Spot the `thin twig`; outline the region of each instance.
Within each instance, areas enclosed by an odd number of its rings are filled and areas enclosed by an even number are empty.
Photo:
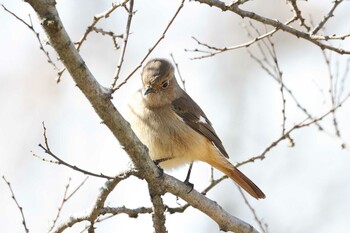
[[[269,63],[267,58],[262,48],[258,42],[257,45],[260,51],[263,55],[263,56],[262,60],[257,57],[248,49],[247,50],[247,51],[251,58],[259,64],[261,68],[267,72],[269,76],[273,78],[278,84],[282,85],[283,84],[283,87],[291,97],[296,104],[298,108],[302,110],[310,119],[313,119],[313,116],[308,111],[305,107],[303,107],[296,97],[295,97],[293,93],[284,83],[281,84],[280,79],[277,77],[276,76],[273,71],[272,71],[266,66],[267,64],[270,68],[271,67],[273,66]],[[317,125],[318,129],[322,131],[324,130],[322,126],[321,126],[319,122],[314,123]],[[291,140],[290,140],[291,142],[293,141]]]
[[[281,136],[276,140],[271,143],[268,147],[266,147],[260,155],[253,157],[237,164],[236,167],[241,166],[248,163],[253,162],[258,159],[262,160],[265,159],[265,155],[273,148],[277,146],[280,142],[287,138],[288,138],[289,133],[290,135],[294,130],[302,128],[307,127],[316,123],[317,122],[321,121],[326,117],[339,108],[345,103],[350,96],[350,92],[346,97],[335,106],[335,108],[332,108],[322,115],[320,117],[312,119],[308,118],[295,125],[285,132],[285,134]],[[309,123],[306,121],[310,119]]]
[[[25,218],[23,209],[19,204],[12,189],[10,182],[7,181],[5,177],[6,176],[2,176],[3,179],[6,183],[9,188],[11,193],[11,197],[15,202],[15,203],[17,206],[21,214],[22,218],[22,223],[24,227],[25,232],[28,233],[29,233],[29,230],[27,226]]]
[[[275,65],[276,71],[276,75],[279,79],[280,83],[280,89],[282,101],[282,135],[286,134],[285,133],[286,125],[286,102],[284,90],[283,74],[281,70],[278,62],[277,55],[274,44],[271,40],[272,39],[268,38],[269,43],[272,49],[272,53],[273,59]],[[288,136],[290,136],[289,134]]]
[[[332,70],[330,59],[327,56],[326,52],[322,50],[323,57],[325,61],[327,67],[329,79],[329,93],[331,102],[331,106],[334,108],[336,105],[336,99],[337,93],[336,95],[337,89],[336,90],[337,79],[337,75],[334,77]],[[338,122],[336,116],[336,111],[333,111],[332,114],[334,130],[337,137],[341,138],[341,134],[338,126]]]
[[[183,7],[184,3],[185,0],[181,0],[181,3],[174,15],[166,27],[162,34],[152,47],[151,47],[141,61],[134,69],[118,86],[113,88],[112,91],[112,93],[119,89],[125,84],[127,83],[127,82],[138,69],[142,66],[144,62],[153,51],[164,38],[168,30]]]
[[[133,175],[135,175],[135,171],[131,170],[115,177],[111,180],[106,181],[104,185],[101,187],[99,195],[98,195],[94,204],[90,212],[86,215],[74,217],[71,217],[60,225],[54,229],[53,233],[60,233],[62,232],[69,227],[71,227],[77,223],[84,221],[89,221],[91,225],[87,228],[93,229],[94,225],[97,221],[98,217],[101,215],[106,214],[106,211],[104,209],[105,202],[109,195],[115,188],[119,183],[120,181],[124,180]]]
[[[289,0],[290,4],[291,2],[292,10],[294,11],[295,17],[299,19],[300,23],[300,27],[301,26],[305,27],[307,31],[310,31],[311,29],[311,27],[305,24],[305,19],[301,14],[301,12],[297,4],[297,0]]]
[[[116,41],[120,38],[123,38],[123,34],[116,35],[113,31],[107,31],[101,28],[93,27],[92,30],[97,33],[99,33],[104,36],[105,35],[107,35],[111,37],[113,42],[114,48],[116,50],[120,49],[119,48],[118,42]]]
[[[240,193],[243,198],[245,203],[248,207],[252,213],[256,222],[257,222],[261,230],[261,232],[266,233],[268,232],[267,225],[268,224],[264,224],[262,220],[261,221],[257,215],[256,211],[249,202],[242,190],[242,188],[236,184],[237,187]]]
[[[54,70],[58,72],[58,75],[61,75],[62,72],[53,61],[50,56],[49,52],[46,50],[45,49],[40,37],[40,35],[34,28],[31,17],[29,14],[29,19],[30,23],[25,22],[23,19],[18,16],[13,12],[8,9],[2,4],[1,5],[4,10],[14,17],[26,26],[33,32],[36,37],[39,44],[39,48],[45,55],[47,59],[47,62],[52,65]]]
[[[41,144],[39,144],[39,147],[43,149],[45,153],[51,156],[56,159],[59,165],[63,165],[68,167],[76,171],[83,173],[83,174],[101,178],[112,179],[113,179],[113,177],[104,175],[105,174],[97,174],[80,168],[74,165],[72,165],[64,161],[54,154],[49,147],[48,143],[48,139],[46,133],[46,128],[44,122],[42,122],[43,127],[44,131],[43,134],[45,143],[45,147]]]
[[[129,0],[124,0],[123,2],[117,3],[112,4],[112,5],[109,9],[104,12],[94,16],[93,21],[90,25],[86,30],[86,31],[78,42],[74,43],[77,45],[77,50],[79,51],[82,45],[87,38],[89,34],[93,31],[93,29],[100,20],[104,18],[108,18],[116,9],[122,6],[125,6],[126,4]]]
[[[50,233],[53,230],[56,225],[56,224],[61,212],[64,205],[79,189],[83,186],[89,177],[88,176],[71,192],[72,193],[68,195],[68,190],[70,186],[71,178],[69,178],[69,180],[65,188],[64,194],[60,205],[58,208],[58,210],[55,219],[54,218],[53,223],[49,231]]]
[[[53,160],[42,157],[41,156],[36,154],[32,151],[30,151],[34,157],[35,157],[45,162],[56,164],[60,164],[59,163],[57,160]]]
[[[345,82],[348,76],[350,68],[350,58],[348,58],[345,66],[345,70],[344,70],[342,78],[340,82],[340,90],[339,90],[337,98],[337,103],[341,98],[345,89]]]
[[[276,28],[264,34],[251,39],[250,41],[240,44],[228,47],[226,47],[220,48],[209,45],[200,41],[196,38],[192,37],[198,44],[207,48],[215,51],[208,51],[196,49],[193,50],[185,49],[186,52],[196,52],[205,53],[205,55],[189,58],[192,60],[201,59],[211,57],[224,52],[229,51],[235,50],[241,48],[247,48],[253,44],[267,37],[271,36],[279,30]],[[296,20],[295,16],[285,23],[287,25],[291,23]]]
[[[113,89],[114,88],[119,77],[122,65],[123,65],[125,54],[128,41],[130,32],[131,23],[134,12],[133,11],[134,0],[130,0],[129,5],[128,13],[128,17],[125,32],[123,38],[123,43],[118,63],[116,69],[113,81],[111,85],[111,89]]]
[[[334,16],[333,14],[335,10],[340,4],[343,0],[335,0],[333,1],[333,5],[332,7],[326,16],[324,16],[323,20],[313,29],[311,33],[312,35],[316,34],[319,30],[323,28],[326,23],[330,18]]]
[[[49,232],[51,232],[53,228],[54,228],[59,217],[62,209],[64,205],[66,202],[67,193],[70,185],[71,179],[70,177],[67,184],[65,187],[64,193],[60,206],[59,205],[58,210],[56,216],[53,221],[53,222],[49,230]]]
[[[321,42],[320,40],[326,38],[323,36],[317,36],[310,33],[299,30],[282,22],[278,20],[262,16],[254,12],[248,11],[242,9],[238,6],[234,5],[227,5],[224,1],[216,0],[194,0],[194,1],[202,3],[219,8],[223,11],[230,11],[244,18],[249,18],[262,23],[265,25],[269,25],[279,30],[281,30],[292,35],[296,36],[297,38],[301,38],[311,42],[322,49],[326,49],[341,54],[350,54],[350,50],[346,50],[342,48],[335,47]],[[339,2],[341,0],[335,0]]]
[[[104,12],[94,16],[93,21],[88,27],[83,35],[79,41],[74,43],[77,45],[77,50],[79,51],[82,45],[87,38],[89,34],[93,31],[94,31],[96,25],[101,19],[106,18],[107,18],[118,8],[125,5],[129,0],[124,0],[123,2],[117,3],[113,3],[111,7],[107,10]],[[60,82],[60,78],[63,73],[66,69],[67,68],[63,68],[59,73],[59,74],[56,80],[58,81],[56,82]],[[114,37],[112,37],[115,48],[117,48],[118,47]]]
[[[180,80],[182,83],[182,84],[184,91],[186,91],[186,87],[185,83],[187,81],[183,78],[182,77],[182,76],[179,69],[178,64],[175,59],[172,53],[170,53],[170,55],[175,66],[177,72],[179,76]]]

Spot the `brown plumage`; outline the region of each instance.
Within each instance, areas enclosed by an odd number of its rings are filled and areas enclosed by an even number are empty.
[[[142,76],[143,88],[136,93],[129,104],[130,113],[129,120],[133,129],[141,141],[148,147],[150,156],[154,160],[164,160],[160,165],[164,169],[175,167],[195,161],[199,160],[207,163],[226,174],[241,187],[251,195],[257,199],[265,197],[264,193],[247,177],[230,163],[227,159],[229,157],[220,139],[203,111],[189,95],[181,89],[176,80],[174,74],[174,68],[169,62],[163,59],[152,59],[143,67]]]

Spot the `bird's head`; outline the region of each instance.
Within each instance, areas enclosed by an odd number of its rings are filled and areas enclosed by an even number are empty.
[[[142,80],[143,85],[142,94],[147,105],[151,107],[160,107],[171,103],[176,97],[178,93],[181,89],[178,84],[175,77],[174,72],[174,68],[170,62],[164,59],[155,58],[147,62],[147,63],[144,67],[141,74]]]

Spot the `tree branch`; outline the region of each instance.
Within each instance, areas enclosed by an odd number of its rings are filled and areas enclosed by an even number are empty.
[[[118,64],[116,68],[116,72],[115,73],[113,82],[111,86],[111,90],[115,85],[119,77],[122,65],[123,65],[126,49],[129,37],[131,24],[132,19],[134,12],[133,14],[133,10],[134,0],[130,0],[129,5],[128,14],[128,18],[124,35],[123,36],[123,43],[119,59]]]
[[[12,189],[10,182],[7,181],[5,177],[6,176],[2,176],[3,179],[6,183],[10,190],[12,199],[14,200],[16,205],[18,208],[21,214],[22,220],[22,222],[23,226],[26,233],[29,233],[29,230],[27,226],[24,214],[23,209],[19,204]]]
[[[335,0],[333,1],[334,3],[331,9],[328,13],[318,25],[313,29],[311,33],[312,35],[316,34],[319,30],[323,28],[326,23],[330,18],[334,16],[333,14],[335,10],[343,0]]]
[[[279,21],[280,20],[268,18],[252,12],[240,9],[239,5],[231,4],[229,5],[222,1],[218,0],[193,0],[207,5],[216,7],[224,11],[230,11],[244,18],[246,17],[262,23],[266,25],[270,25],[277,29],[284,31],[299,38],[302,38],[313,43],[322,49],[327,49],[335,52],[341,54],[350,54],[350,50],[346,50],[341,48],[337,48],[330,45],[325,44],[319,41],[327,38],[324,36],[310,34],[296,29],[286,24]],[[341,0],[336,0],[339,1]]]
[[[135,175],[134,171],[128,171],[121,175],[115,177],[114,179],[106,181],[103,187],[101,187],[101,190],[91,210],[87,215],[75,217],[70,217],[69,220],[65,221],[52,232],[55,233],[60,233],[62,232],[69,227],[70,227],[79,222],[85,221],[89,221],[90,223],[90,228],[93,228],[95,222],[97,218],[101,215],[100,211],[104,208],[104,204],[107,198],[111,192],[112,192],[119,182],[127,178],[132,175]]]
[[[43,149],[45,153],[53,157],[57,161],[52,161],[54,163],[61,165],[61,164],[79,172],[83,173],[83,174],[102,178],[113,179],[113,177],[102,174],[97,174],[80,168],[74,165],[72,165],[59,158],[59,157],[52,152],[50,148],[48,143],[48,139],[46,133],[46,128],[44,122],[42,123],[44,131],[43,134],[45,143],[45,147],[41,144],[39,144],[39,147]],[[52,160],[47,160],[43,158],[42,159],[42,160],[50,162]],[[34,154],[33,155],[35,156],[39,158],[41,158],[40,157]]]

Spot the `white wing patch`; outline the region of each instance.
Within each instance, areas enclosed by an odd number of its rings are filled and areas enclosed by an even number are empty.
[[[205,124],[209,124],[206,119],[207,118],[205,118],[202,116],[201,115],[198,122]]]

